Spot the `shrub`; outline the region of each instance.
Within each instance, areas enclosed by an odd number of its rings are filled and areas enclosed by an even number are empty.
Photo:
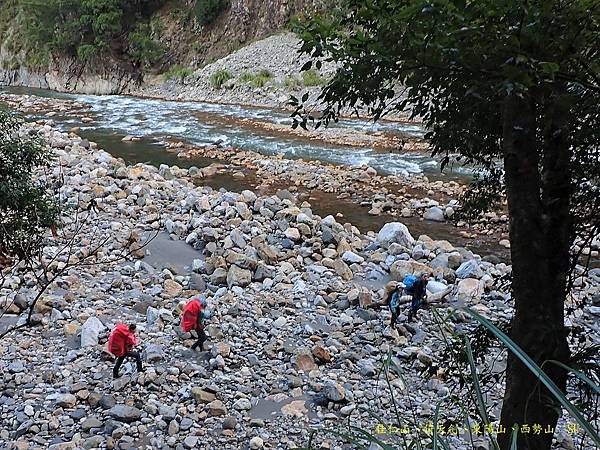
[[[60,206],[49,182],[43,177],[36,177],[33,172],[47,170],[55,156],[38,138],[27,134],[20,133],[23,122],[22,119],[3,109],[0,110],[0,180],[0,260],[7,257],[14,257],[27,261],[43,249],[44,236],[48,229],[58,223],[60,212]]]
[[[321,86],[326,83],[326,79],[320,75],[320,73],[313,69],[310,69],[302,73],[302,76],[304,85],[308,87],[313,86]]]
[[[302,83],[298,78],[294,77],[288,77],[283,81],[283,85],[289,89],[293,90],[297,90],[300,89]]]
[[[254,80],[254,76],[252,73],[248,72],[243,72],[239,77],[239,79],[241,82],[248,83],[252,82],[253,78]]]
[[[136,26],[136,30],[129,34],[128,39],[130,46],[130,53],[134,60],[146,67],[152,66],[160,60],[164,54],[164,49],[162,45],[151,37],[151,28],[150,24],[140,23]]]
[[[193,73],[193,69],[188,67],[183,67],[177,65],[171,66],[165,75],[167,80],[171,80],[176,79],[174,80],[182,81]]]
[[[191,49],[196,53],[200,53],[203,49],[204,47],[202,43],[196,41],[191,44]]]
[[[197,0],[193,10],[196,18],[199,24],[204,26],[209,24],[213,22],[229,5],[229,0]]]
[[[244,83],[248,83],[254,86],[259,88],[264,86],[265,84],[273,79],[273,75],[269,70],[263,69],[256,73],[243,72],[238,79]]]
[[[91,60],[98,52],[98,48],[96,46],[89,44],[85,44],[80,46],[77,48],[77,55],[79,59],[83,62],[87,62]]]
[[[224,83],[228,80],[232,78],[232,76],[228,70],[224,69],[220,69],[211,75],[210,80],[210,82],[213,87],[213,88],[220,89]]]

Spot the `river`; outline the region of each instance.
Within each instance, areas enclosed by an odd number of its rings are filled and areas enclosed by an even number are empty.
[[[207,158],[181,159],[165,149],[164,140],[179,140],[197,146],[219,143],[270,155],[280,155],[289,159],[319,160],[325,162],[352,166],[369,165],[384,174],[396,174],[408,176],[412,174],[426,174],[430,179],[467,180],[470,176],[470,169],[461,167],[445,174],[440,173],[439,162],[422,152],[390,152],[367,147],[354,147],[346,145],[335,145],[284,136],[264,130],[249,129],[238,123],[240,119],[249,119],[281,125],[291,125],[289,112],[242,106],[192,102],[179,102],[123,96],[102,96],[69,94],[30,88],[2,87],[0,91],[12,94],[56,98],[74,101],[85,106],[80,112],[95,119],[92,123],[83,123],[80,115],[55,114],[52,118],[59,129],[66,130],[79,126],[81,136],[97,143],[100,147],[131,164],[142,162],[157,166],[161,164],[202,167],[220,161]],[[313,209],[321,215],[338,213],[362,231],[377,230],[393,217],[385,215],[373,216],[367,214],[367,208],[358,207],[349,200],[340,200],[334,195],[321,192],[303,192],[299,192],[313,204]],[[506,259],[507,251],[490,240],[466,239],[451,225],[424,221],[417,218],[402,219],[416,236],[426,234],[436,239],[445,239],[484,254],[495,253]],[[422,139],[426,131],[418,124],[389,121],[373,122],[356,119],[342,119],[331,127],[362,132],[366,134],[384,133]],[[257,186],[260,180],[253,180],[251,175],[241,182],[228,174],[203,179],[203,183],[216,189],[223,188],[236,191]],[[139,140],[127,142],[121,140],[126,135],[136,136]],[[33,119],[46,118],[44,113],[29,115]]]
[[[260,108],[199,102],[179,102],[123,96],[105,96],[66,94],[38,89],[6,87],[0,90],[8,93],[67,99],[85,105],[84,111],[95,119],[93,124],[82,124],[78,117],[55,117],[57,124],[64,128],[79,126],[83,132],[92,132],[96,135],[117,136],[131,135],[144,138],[149,142],[161,142],[166,136],[199,146],[219,143],[268,155],[280,155],[286,158],[299,158],[352,166],[369,165],[383,174],[407,175],[424,173],[430,177],[451,179],[457,177],[465,177],[470,172],[468,168],[455,167],[454,172],[440,173],[439,162],[423,152],[398,152],[365,147],[353,147],[311,142],[291,136],[281,136],[266,130],[259,132],[255,129],[249,130],[239,120],[248,119],[291,127],[292,121],[289,112]],[[374,122],[366,120],[344,118],[329,127],[333,129],[350,130],[370,135],[382,133],[414,139],[422,139],[426,132],[420,124],[391,121]],[[141,154],[138,148],[134,154],[128,155],[130,162],[150,161],[156,165],[163,157],[157,147]]]

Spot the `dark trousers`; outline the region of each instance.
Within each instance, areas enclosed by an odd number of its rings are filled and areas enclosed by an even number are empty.
[[[121,356],[116,358],[115,365],[113,369],[113,377],[115,378],[119,377],[119,370],[126,357],[135,358],[136,361],[137,371],[140,372],[143,370],[141,358],[139,352],[130,351]]]
[[[417,312],[421,305],[422,301],[422,296],[414,294],[413,295],[409,312],[408,316],[408,320],[412,320],[412,317],[416,317]]]
[[[393,327],[396,323],[398,319],[399,313],[399,307],[393,308],[390,307],[391,314],[392,314],[390,326],[392,326]]]
[[[207,338],[207,337],[202,326],[196,329],[196,331],[198,336],[198,340],[193,344],[191,348],[194,350],[198,347],[200,347],[200,350],[203,350],[203,345]]]

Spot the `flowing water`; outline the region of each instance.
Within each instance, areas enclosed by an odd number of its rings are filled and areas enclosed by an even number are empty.
[[[243,106],[214,104],[201,102],[180,102],[122,96],[101,96],[64,94],[36,89],[4,88],[5,92],[68,99],[85,105],[85,111],[94,118],[94,124],[82,124],[77,117],[54,117],[62,127],[80,126],[83,133],[90,132],[94,135],[117,136],[131,135],[144,138],[149,142],[161,142],[166,136],[199,146],[218,143],[270,155],[281,155],[287,158],[302,158],[352,166],[369,165],[384,174],[398,174],[403,175],[424,173],[430,176],[445,177],[440,173],[438,161],[423,153],[417,152],[394,152],[366,147],[354,147],[317,143],[291,136],[281,136],[274,133],[252,131],[238,122],[243,118],[271,124],[291,126],[292,122],[289,112]],[[358,119],[343,119],[329,128],[357,131],[367,134],[384,133],[395,136],[421,139],[426,132],[420,124],[386,121],[374,122]],[[157,164],[170,162],[160,151],[149,147],[143,152],[132,149],[125,159],[131,162],[143,160]],[[454,174],[446,174],[445,178],[468,175],[469,169],[456,166]],[[230,119],[219,123],[205,119],[212,117],[216,119]]]

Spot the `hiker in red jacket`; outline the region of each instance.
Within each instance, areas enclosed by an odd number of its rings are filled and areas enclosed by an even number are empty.
[[[136,329],[136,324],[131,324],[128,326],[122,323],[118,323],[114,328],[109,338],[108,345],[109,351],[117,357],[113,371],[113,378],[119,378],[119,370],[126,356],[127,357],[135,358],[138,372],[143,372],[143,369],[141,359],[139,352],[133,351],[133,347],[137,345],[137,340],[135,335]]]
[[[199,346],[202,351],[204,342],[206,341],[207,337],[204,331],[203,319],[209,319],[211,315],[206,309],[207,303],[206,299],[202,298],[201,299],[193,298],[185,306],[182,317],[182,330],[185,332],[196,331],[198,338],[197,342],[193,344],[191,348],[194,350]]]

